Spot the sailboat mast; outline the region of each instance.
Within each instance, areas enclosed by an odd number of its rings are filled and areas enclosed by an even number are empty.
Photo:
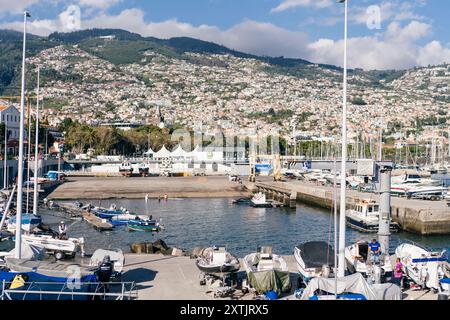
[[[37,93],[36,91],[37,96],[36,111],[36,117],[35,140],[35,146],[34,169],[34,182],[33,187],[34,185],[33,202],[33,214],[37,216],[38,198],[38,166],[39,158],[38,160],[39,154],[38,155],[39,147],[39,116],[40,82],[40,69],[38,65],[37,72]]]
[[[22,200],[23,192],[23,160],[24,156],[23,152],[24,140],[24,122],[25,100],[25,74],[26,52],[26,30],[27,17],[31,17],[29,13],[25,11],[24,14],[23,44],[22,68],[21,91],[21,101],[20,120],[19,143],[18,173],[17,194],[16,222],[16,228],[15,233],[16,237],[15,244],[15,258],[20,259],[21,257],[21,246],[22,224],[22,206],[23,198]]]
[[[346,172],[347,150],[347,48],[348,18],[348,1],[344,0],[345,10],[344,33],[344,47],[343,94],[342,126],[342,143],[341,166],[341,179],[340,210],[339,233],[339,251],[338,266],[338,277],[345,277],[345,260],[346,216]]]
[[[8,147],[7,149],[8,135],[8,128],[7,130],[8,124],[8,115],[6,115],[5,120],[5,126],[4,149],[4,169],[3,174],[4,182],[3,187],[6,191],[8,182],[7,179],[7,169],[8,171],[7,162],[7,153]]]

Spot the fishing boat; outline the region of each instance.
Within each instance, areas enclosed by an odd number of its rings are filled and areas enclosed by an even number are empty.
[[[161,231],[164,227],[156,220],[152,219],[153,220],[147,220],[137,219],[135,220],[130,220],[127,222],[127,226],[129,231],[138,232],[157,232]]]
[[[335,259],[335,253],[332,247],[328,243],[320,241],[315,241],[313,242],[309,242],[296,246],[294,250],[294,256],[300,276],[304,284],[308,284],[310,280],[316,277],[323,277],[327,278],[335,274],[333,266]]]
[[[228,252],[224,246],[213,246],[215,247],[204,249],[202,256],[198,257],[195,263],[199,270],[206,274],[219,274],[232,273],[237,272],[240,268],[240,263],[237,257]]]
[[[259,192],[252,197],[250,201],[251,206],[257,208],[268,208],[272,207],[272,204],[270,202],[266,201],[266,196],[264,193],[260,192]]]
[[[39,226],[42,222],[42,220],[41,216],[39,216],[32,214],[24,214],[22,215],[21,224],[21,229],[26,232],[29,233],[34,229]],[[14,215],[8,219],[7,228],[7,230],[12,233],[14,233],[16,229],[16,216]]]
[[[350,209],[346,211],[346,221],[348,225],[352,228],[362,232],[366,232],[371,233],[378,232],[379,226],[379,220],[380,210],[379,204],[373,200],[361,200],[352,205]],[[399,224],[395,222],[391,221],[390,224],[390,232],[398,232],[400,228]]]
[[[379,264],[375,264],[370,261],[369,246],[369,241],[359,241],[345,248],[345,258],[350,272],[355,273],[361,273],[366,277],[370,277],[374,279],[378,278],[380,276],[385,278],[389,278],[392,274],[393,268],[390,257],[382,243],[381,245],[381,253],[379,261]]]
[[[272,247],[268,246],[258,248],[257,252],[245,256],[243,260],[243,265],[246,272],[249,284],[259,293],[265,293],[273,290],[279,295],[284,292],[289,292],[291,289],[290,277],[287,263],[281,256],[272,253]]]
[[[119,167],[119,171],[122,176],[127,177],[131,177],[133,173],[133,169],[131,163],[129,162],[123,162]]]
[[[445,264],[447,263],[446,250],[440,251],[435,251],[411,242],[412,243],[404,243],[398,246],[395,251],[396,256],[401,259],[401,261],[404,266],[406,276],[412,280],[415,283],[423,288],[439,290],[441,280],[445,278]]]

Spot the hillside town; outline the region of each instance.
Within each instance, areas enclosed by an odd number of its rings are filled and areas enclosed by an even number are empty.
[[[167,122],[210,132],[219,126],[224,130],[235,132],[257,126],[261,134],[268,134],[275,129],[296,127],[296,131],[315,137],[331,137],[339,135],[341,88],[341,81],[339,72],[311,65],[320,76],[313,80],[270,72],[270,66],[259,61],[224,55],[189,54],[192,58],[211,62],[200,64],[173,58],[149,51],[145,52],[145,58],[139,63],[116,65],[87,53],[76,46],[60,46],[44,51],[27,61],[33,66],[41,65],[43,70],[50,70],[58,75],[44,84],[43,92],[47,105],[44,112],[51,124],[56,125],[67,117],[91,124],[108,122],[147,123],[154,121],[155,112],[159,106]],[[387,128],[395,124],[405,128],[414,128],[415,120],[436,117],[439,125],[449,125],[449,88],[450,68],[449,64],[439,66],[409,70],[401,77],[380,87],[370,86],[362,75],[352,75],[349,81],[351,99],[360,99],[359,103],[352,103],[349,107],[350,132],[371,134],[377,132],[379,127]],[[269,117],[270,113],[278,115],[274,121]]]

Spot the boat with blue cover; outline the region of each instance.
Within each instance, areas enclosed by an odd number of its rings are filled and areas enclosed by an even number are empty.
[[[96,291],[98,287],[98,281],[95,274],[86,275],[79,278],[56,277],[44,275],[37,272],[20,272],[2,271],[0,274],[0,283],[3,283],[0,287],[0,296],[3,296],[4,290],[8,290],[8,296],[4,299],[19,300],[92,300],[93,295],[84,295],[81,293],[92,293]],[[17,293],[13,292],[17,289]]]
[[[42,223],[42,220],[41,216],[36,215],[32,214],[22,214],[21,222],[21,226],[22,230],[26,232],[30,232],[37,227]],[[8,218],[7,229],[10,232],[14,233],[16,229],[16,216],[14,215]]]

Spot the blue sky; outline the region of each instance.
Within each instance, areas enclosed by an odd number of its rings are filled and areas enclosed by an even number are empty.
[[[33,14],[28,31],[45,36],[54,31],[71,31],[78,28],[115,27],[129,30],[145,35],[166,38],[176,36],[189,36],[225,45],[231,48],[255,54],[304,58],[316,62],[342,65],[343,5],[332,0],[145,0],[0,0],[0,28],[21,29],[21,11],[27,7]],[[351,67],[362,67],[366,69],[402,69],[418,65],[437,64],[450,61],[450,18],[450,0],[349,0],[349,11],[350,23],[349,62]],[[80,13],[80,24],[67,24],[67,15],[77,15],[77,8]]]

